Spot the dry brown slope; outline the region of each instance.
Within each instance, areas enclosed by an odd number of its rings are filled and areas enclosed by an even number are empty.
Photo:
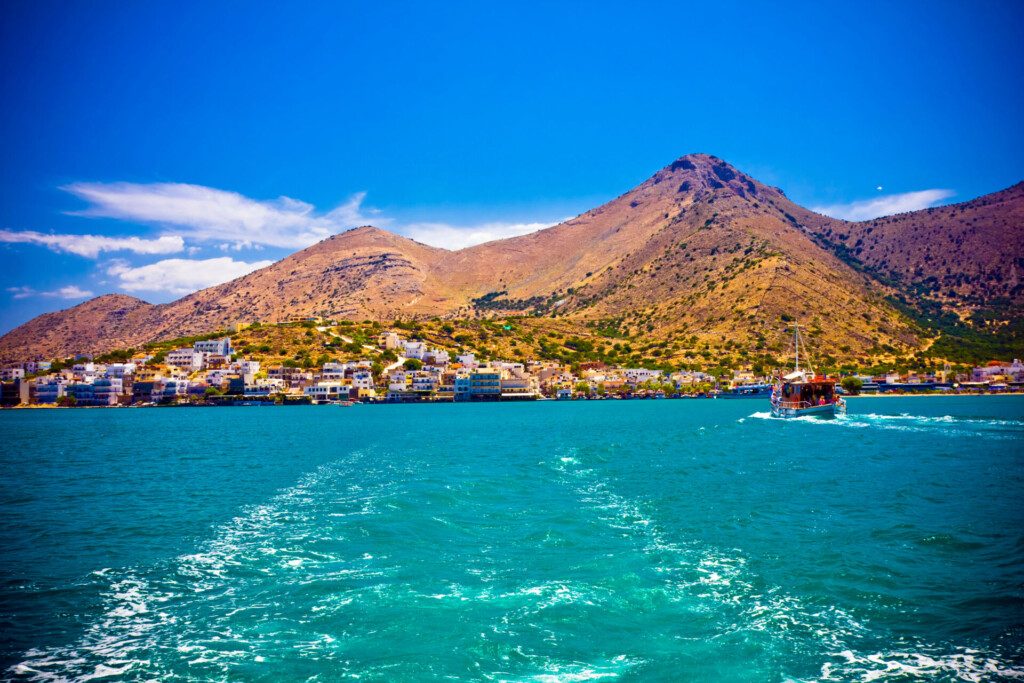
[[[150,339],[155,306],[137,298],[120,294],[108,294],[87,301],[68,309],[41,315],[0,337],[0,361],[62,358],[77,353],[135,346]]]
[[[862,222],[847,222],[808,216],[807,222],[824,242],[863,265],[883,279],[894,282],[906,290],[956,308],[1003,307],[1020,307],[1024,302],[1024,188],[1023,182],[1004,190],[961,203],[895,215]]]
[[[905,320],[881,302],[873,284],[816,243],[794,215],[810,214],[789,202],[780,190],[760,184],[714,156],[696,154],[682,157],[629,192],[570,221],[536,233],[452,252],[423,245],[388,232],[366,227],[342,233],[241,278],[203,290],[166,305],[154,306],[132,319],[141,329],[131,331],[130,340],[162,339],[214,330],[243,320],[277,321],[304,315],[383,319],[429,315],[461,316],[515,312],[562,313],[586,320],[618,318],[631,329],[658,335],[698,334],[709,343],[731,341],[747,347],[776,345],[782,315],[819,319],[829,343],[861,352],[876,342],[917,342]],[[38,333],[55,326],[67,331],[63,344],[36,344],[19,329],[0,339],[0,355],[30,355],[107,350],[128,338],[125,334],[95,335],[57,314],[32,328]],[[485,307],[472,299],[503,292]]]
[[[338,234],[262,269],[226,283],[205,289],[167,304],[153,305],[125,295],[104,295],[67,310],[42,315],[0,337],[0,361],[61,357],[82,353],[97,353],[151,341],[219,330],[240,322],[262,321],[279,322],[297,316],[326,315],[357,318],[387,318],[427,312],[440,313],[448,309],[446,288],[435,280],[429,265],[446,252],[382,230],[366,226]]]
[[[507,298],[511,307],[535,304],[538,298],[554,304],[554,310],[581,319],[619,319],[633,332],[643,331],[656,337],[692,335],[715,345],[730,341],[745,349],[784,347],[782,316],[798,318],[814,326],[822,343],[842,354],[861,352],[879,343],[916,345],[919,341],[909,323],[881,299],[881,289],[816,243],[794,216],[798,209],[779,189],[763,185],[719,159],[708,155],[689,155],[678,160],[630,192],[569,222],[534,234],[473,247],[441,260],[442,267],[455,260],[464,278],[474,258],[489,265],[496,278],[485,285],[492,291],[509,291],[487,304],[492,310]]]
[[[197,292],[162,307],[157,337],[180,336],[252,320],[279,322],[295,316],[322,315],[343,318],[370,318],[381,319],[427,313],[443,313],[450,308],[450,296],[444,284],[436,279],[431,266],[447,251],[418,243],[390,232],[366,226],[335,235],[267,267],[235,280]]]

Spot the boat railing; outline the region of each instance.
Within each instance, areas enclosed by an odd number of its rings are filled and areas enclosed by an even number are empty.
[[[773,397],[772,402],[776,407],[790,409],[803,409],[817,406],[818,405],[807,401],[789,401],[781,400]]]

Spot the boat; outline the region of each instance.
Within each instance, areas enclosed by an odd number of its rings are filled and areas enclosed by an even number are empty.
[[[718,394],[717,398],[730,399],[765,398],[770,397],[773,389],[773,384],[761,383],[759,384],[753,384],[739,385]]]
[[[343,400],[345,401],[340,401],[336,404],[343,407],[351,407],[357,404],[353,401],[349,400]]]
[[[773,386],[770,399],[772,417],[789,418],[808,416],[831,417],[846,413],[846,403],[836,392],[836,381],[815,373],[812,369],[800,369],[800,348],[799,325],[794,325],[795,364],[793,372],[779,378]]]

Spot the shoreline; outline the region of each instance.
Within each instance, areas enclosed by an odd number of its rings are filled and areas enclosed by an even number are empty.
[[[844,400],[848,399],[871,398],[906,398],[910,397],[919,398],[937,398],[960,397],[994,397],[1017,396],[1024,396],[1024,392],[1013,392],[979,393],[974,392],[966,393],[918,393],[914,392],[908,393],[895,393],[888,392],[884,393],[872,394],[843,395]]]
[[[227,404],[223,405],[197,404],[155,405],[78,406],[58,406],[51,404],[34,404],[0,407],[0,411],[7,410],[50,410],[69,409],[73,410],[94,409],[182,408],[222,408],[245,407],[274,407],[293,405],[330,406],[338,404],[323,403],[319,404],[309,403],[278,404],[270,403],[238,405]],[[1024,397],[1024,392],[978,393],[888,393],[845,395],[843,400],[856,399],[885,398],[887,399],[902,398],[1009,397]],[[538,401],[469,401],[465,402],[443,401],[388,402],[384,401],[357,403],[359,405],[375,406],[380,405],[410,405],[472,403],[532,403]],[[621,399],[629,402],[638,401],[694,400],[694,396],[675,399],[666,397],[661,399],[647,398]],[[598,399],[579,399],[563,400],[547,399],[541,402],[563,403],[568,402],[583,402],[594,401]],[[740,401],[758,402],[758,399],[740,399]],[[713,398],[703,398],[703,401],[718,400]],[[731,402],[737,399],[727,399]]]

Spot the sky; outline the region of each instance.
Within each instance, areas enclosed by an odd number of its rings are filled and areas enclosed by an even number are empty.
[[[1024,181],[1024,48],[1018,32],[1024,23],[1023,2],[775,3],[584,2],[502,3],[59,2],[6,0],[0,14],[0,334],[44,312],[66,308],[103,293],[123,292],[157,303],[245,274],[334,233],[369,223],[451,249],[543,228],[617,197],[684,153],[711,152],[816,211],[854,220],[973,198]]]

